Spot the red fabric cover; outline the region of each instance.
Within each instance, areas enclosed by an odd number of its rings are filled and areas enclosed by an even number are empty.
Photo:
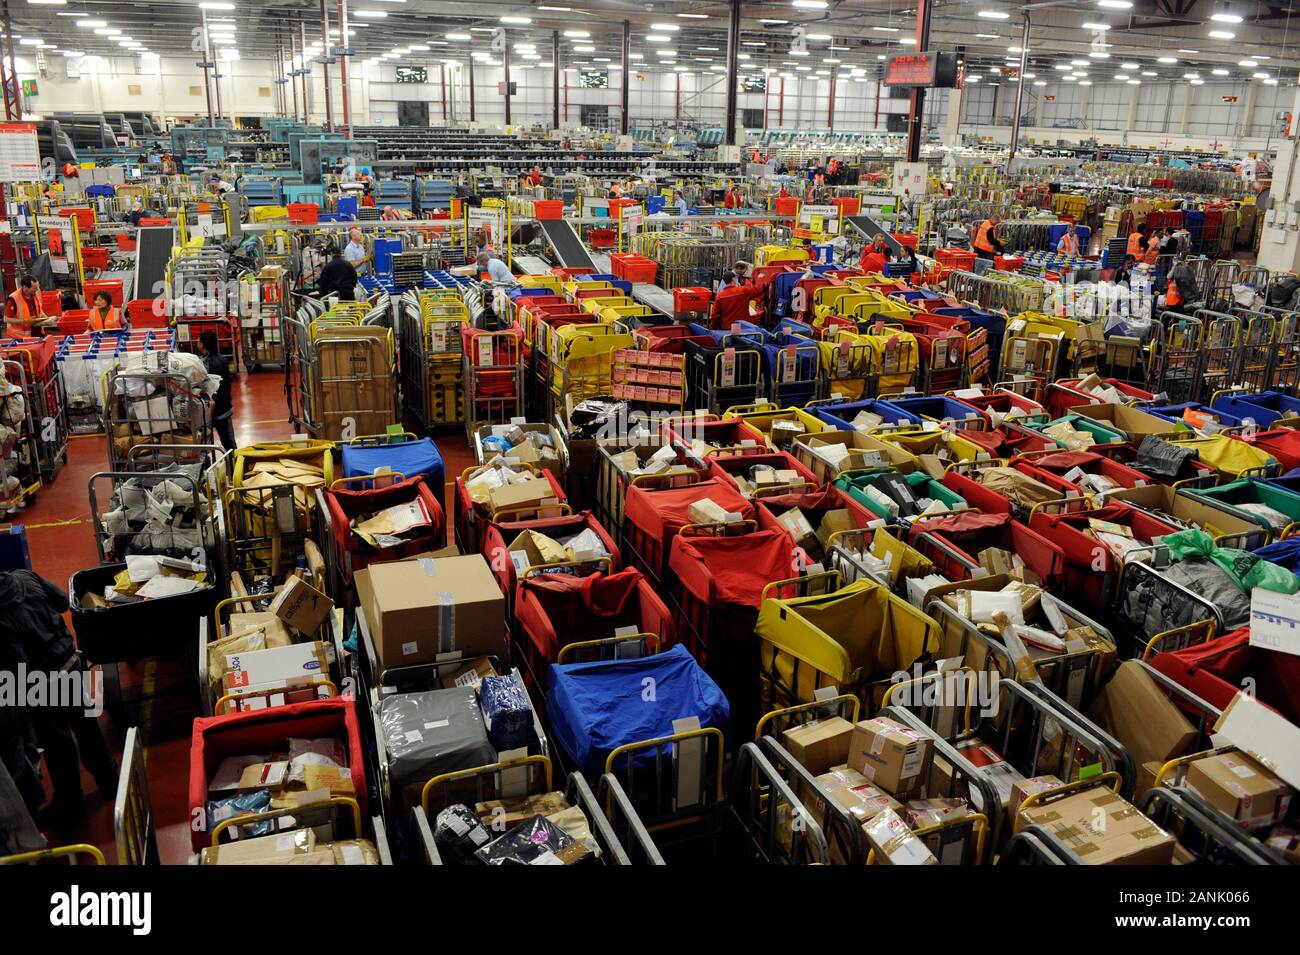
[[[1023,523],[1011,519],[1010,514],[989,514],[974,512],[964,512],[950,516],[927,520],[914,524],[909,531],[909,542],[935,561],[939,572],[954,580],[958,569],[948,557],[919,541],[923,534],[935,534],[977,564],[979,552],[989,547],[998,547],[1019,556],[1027,567],[1049,587],[1057,583],[1065,567],[1064,555],[1059,547]]]
[[[1012,505],[1009,498],[977,482],[967,474],[958,472],[948,472],[943,475],[942,484],[962,497],[968,505],[986,514],[1010,517],[1012,510]],[[930,526],[935,522],[927,520],[925,525]]]
[[[689,418],[662,424],[661,432],[664,436],[684,446],[689,446],[691,440],[697,438],[708,444],[716,446],[730,446],[739,445],[742,441],[749,440],[762,447],[766,447],[766,436],[741,418],[717,420]]]
[[[441,538],[446,518],[441,505],[428,487],[422,476],[418,475],[386,487],[366,489],[347,485],[326,492],[325,497],[330,514],[332,535],[344,551],[366,551],[392,558],[398,558],[427,547],[430,539]],[[350,525],[352,520],[384,509],[413,501],[420,498],[428,512],[432,525],[428,533],[412,539],[406,544],[377,551],[354,533]]]
[[[778,518],[791,508],[797,507],[803,512],[815,529],[828,510],[846,509],[851,513],[855,527],[863,528],[880,519],[842,490],[829,485],[817,490],[805,493],[786,494],[759,498],[755,503],[760,530],[772,530],[784,534],[793,547],[793,538]]]
[[[1014,407],[1028,413],[1040,413],[1044,410],[1039,403],[1020,395],[1006,391],[999,391],[981,395],[968,397],[952,396],[955,400],[984,412],[994,411],[1006,416]],[[941,319],[941,316],[925,316],[933,320]]]
[[[1249,627],[1243,627],[1206,642],[1175,651],[1158,653],[1149,660],[1154,668],[1221,710],[1227,707],[1247,677],[1255,679],[1255,697],[1294,723],[1300,723],[1300,657],[1249,646]]]
[[[957,534],[1001,528],[1011,522],[1010,514],[991,514],[975,512],[963,512],[957,514],[925,520],[914,525],[910,533],[915,538],[921,532],[932,532],[948,534]]]
[[[998,427],[990,430],[966,429],[956,429],[955,435],[986,450],[991,457],[1006,458],[1025,452],[1047,447],[1052,444],[1051,440],[1025,431],[1011,431]]]
[[[1288,471],[1300,466],[1300,432],[1289,428],[1280,428],[1261,431],[1240,439],[1265,451],[1278,460],[1283,470]]]
[[[694,536],[677,536],[672,543],[669,563],[683,587],[698,600],[710,605],[722,603],[743,605],[756,609],[760,606],[763,587],[770,582],[794,577],[790,537],[776,530],[760,530],[750,534],[724,537]]]
[[[731,482],[718,479],[710,479],[679,488],[647,489],[634,485],[628,487],[624,512],[624,522],[634,524],[663,546],[686,524],[691,522],[687,514],[690,504],[708,498],[727,511],[741,514],[742,519],[755,519],[754,505],[741,495]]]
[[[636,625],[639,631],[658,634],[664,647],[672,642],[673,632],[670,612],[642,574],[633,567],[608,575],[596,574],[581,578],[560,574],[543,574],[526,579],[518,585],[516,612],[518,621],[544,659],[553,662],[562,646],[579,641],[612,637],[618,627]]]
[[[1081,451],[1064,451],[1059,453],[1037,456],[1024,461],[1034,466],[1063,473],[1076,467],[1082,468],[1101,460],[1101,456],[1093,452]]]
[[[367,799],[363,745],[353,699],[350,695],[217,716],[196,718],[193,723],[190,758],[189,821],[206,821],[207,782],[224,757],[287,750],[289,738],[346,737],[349,765],[357,802],[365,819]],[[210,843],[210,830],[204,826],[191,831],[192,848],[197,851]]]
[[[1129,527],[1139,542],[1148,542],[1154,537],[1176,533],[1179,529],[1126,504],[1115,503],[1091,510],[1062,514],[1052,514],[1037,512],[1031,517],[1029,526],[1060,547],[1070,561],[1097,569],[1093,564],[1098,544],[1095,539],[1082,533],[1091,517]],[[1108,548],[1101,548],[1104,565],[1098,572],[1108,573],[1117,569]]]

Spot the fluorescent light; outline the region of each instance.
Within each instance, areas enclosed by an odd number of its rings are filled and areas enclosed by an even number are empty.
[[[64,17],[87,17],[88,13],[84,11],[66,11],[57,13],[57,16]]]
[[[1087,80],[1080,80],[1078,83],[1079,86],[1090,86],[1092,85],[1091,81]]]
[[[1254,54],[1250,54],[1254,59],[1262,61],[1269,60],[1272,58],[1266,55]]]
[[[655,50],[656,56],[673,58],[677,56],[677,50],[666,48]]]
[[[210,39],[212,44],[218,46],[234,44],[236,41],[231,38],[214,38]]]
[[[1264,85],[1274,86],[1278,85],[1278,80],[1274,78],[1271,78],[1263,80]]]
[[[1105,52],[1099,51],[1095,51],[1088,54],[1091,59],[1106,59],[1110,58],[1110,54]]]
[[[695,48],[699,51],[704,52],[719,52],[719,48],[710,46],[703,46]]]
[[[827,9],[828,3],[824,0],[793,0],[792,7],[799,9],[820,10]]]
[[[1231,40],[1235,38],[1235,34],[1229,31],[1217,30],[1212,30],[1208,32],[1208,37],[1218,39]]]
[[[1165,56],[1157,58],[1158,63],[1170,65],[1171,64],[1175,64],[1178,62],[1177,58]]]
[[[592,45],[580,45],[573,48],[575,52],[586,53],[590,53],[595,52],[595,47]]]
[[[902,45],[907,45],[912,46],[916,45],[916,38],[907,37],[905,38],[901,38],[897,41]]]
[[[806,65],[801,65],[794,68],[798,71],[802,72],[811,70],[811,67]]]
[[[1233,24],[1237,24],[1242,22],[1243,18],[1239,15],[1228,12],[1216,12],[1210,16],[1211,21]]]
[[[805,57],[810,55],[808,51],[804,50],[804,51],[789,50],[788,53],[789,55],[794,56]]]
[[[1155,71],[1142,71],[1141,75],[1148,77],[1155,77],[1159,74]]]
[[[524,25],[532,23],[531,17],[512,16],[502,16],[498,21],[504,24],[517,24]]]
[[[540,5],[537,9],[545,11],[558,12],[572,12],[572,8],[565,6],[558,6]]]
[[[816,33],[816,34],[810,33],[806,35],[806,39],[813,41],[829,41],[833,38],[830,34]]]
[[[680,26],[672,23],[651,23],[651,30],[670,32],[680,31]]]
[[[755,47],[764,47],[767,45],[763,42],[759,41],[742,41],[742,45],[746,46]]]
[[[680,18],[693,19],[708,19],[708,15],[695,13],[679,13],[675,15]]]
[[[120,35],[122,31],[116,28],[98,28],[93,31],[95,35],[104,36],[115,36]]]
[[[1126,74],[1121,73],[1114,76],[1114,80],[1123,82],[1128,80],[1130,77]]]
[[[1256,72],[1252,74],[1254,79],[1258,79],[1262,80],[1271,78],[1269,73],[1263,72]],[[24,39],[23,43],[27,43]]]
[[[1054,70],[1065,72],[1071,72],[1073,68],[1071,65],[1063,64],[1058,64],[1054,66]]]
[[[884,26],[873,26],[871,29],[878,32],[883,32],[896,33],[900,32],[899,28]]]
[[[387,12],[376,10],[358,10],[353,13],[353,16],[369,19],[381,19],[387,17]]]
[[[1183,73],[1183,79],[1189,80],[1200,79],[1199,74],[1193,72]]]
[[[759,20],[760,23],[771,25],[784,25],[789,23],[789,20],[780,19],[764,18]]]
[[[87,19],[83,20],[78,20],[76,24],[79,28],[102,28],[107,26],[107,22],[100,19]]]
[[[524,59],[532,61],[540,61],[541,57],[540,54],[534,53],[524,53],[523,56]]]
[[[1034,73],[1027,72],[1023,74],[1024,79],[1029,79],[1031,80],[1036,79],[1036,74]]]
[[[1038,80],[1034,81],[1033,85],[1037,87],[1041,87],[1046,85],[1046,81]]]
[[[665,34],[653,34],[648,34],[645,38],[647,42],[656,43],[663,43],[670,42],[672,38]]]
[[[1248,68],[1253,68],[1258,65],[1258,61],[1251,59],[1245,59],[1238,61],[1238,66]]]
[[[1124,10],[1132,8],[1132,4],[1131,0],[1098,0],[1098,6],[1107,9],[1120,9]]]
[[[24,37],[18,42],[23,46],[39,46],[42,42],[39,38]]]
[[[610,58],[593,58],[593,62],[603,63],[607,63],[611,62]]]
[[[29,4],[36,5],[66,5],[67,0],[28,0]]]
[[[629,53],[628,57],[631,60],[639,60],[643,59],[643,54],[637,53]]]
[[[223,2],[200,2],[199,7],[204,10],[225,11],[232,11],[236,9],[235,4]]]
[[[1190,49],[1179,49],[1178,52],[1183,54],[1190,55],[1196,55],[1200,52],[1198,50]]]
[[[590,37],[590,33],[588,31],[574,30],[564,31],[563,36],[572,39],[586,39]]]
[[[965,83],[979,82],[980,78],[976,75],[972,75],[965,78]]]
[[[1230,76],[1230,70],[1220,68],[1216,68],[1211,71],[1213,75],[1218,76]]]
[[[1010,14],[1002,11],[990,10],[980,10],[977,14],[979,18],[998,20],[1006,20],[1010,18]]]
[[[464,33],[449,33],[444,35],[446,39],[452,41],[470,41],[472,38],[470,34]]]
[[[735,57],[739,60],[747,60],[751,59],[750,54],[742,53],[738,53]]]
[[[1105,31],[1111,29],[1111,25],[1107,24],[1092,22],[1086,22],[1081,25],[1081,29],[1096,31]]]
[[[999,35],[993,34],[981,33],[977,33],[975,38],[990,39],[1000,39]]]
[[[1137,79],[1131,79],[1127,81],[1127,85],[1140,85],[1141,81]]]
[[[1137,63],[1133,62],[1125,62],[1120,65],[1123,70],[1138,70],[1141,66]],[[1087,65],[1086,61],[1080,61],[1074,65]]]

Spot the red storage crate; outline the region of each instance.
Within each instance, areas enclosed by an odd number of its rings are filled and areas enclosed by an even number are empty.
[[[539,220],[560,220],[563,214],[564,204],[562,200],[535,200],[534,205],[534,215]]]
[[[674,311],[678,313],[708,310],[711,300],[711,293],[709,289],[700,287],[680,287],[673,290]]]
[[[58,215],[67,218],[75,219],[78,231],[84,236],[92,232],[94,228],[95,218],[94,209],[87,207],[59,209]]]
[[[775,199],[775,213],[778,215],[786,215],[793,216],[797,215],[800,203],[800,199],[793,197],[779,197]]]
[[[955,270],[970,270],[973,266],[977,256],[973,251],[954,248],[938,248],[935,253],[935,259],[940,267]]]
[[[1011,256],[995,255],[994,260],[995,269],[1002,271],[1018,271],[1024,264],[1024,258],[1020,256]]]
[[[613,228],[604,228],[594,227],[589,229],[586,238],[587,244],[594,248],[607,248],[612,247],[615,243],[617,235],[617,229]]]
[[[635,253],[615,254],[610,255],[611,265],[611,271],[620,278],[633,283],[653,283],[657,276],[658,264],[653,260]]]
[[[591,267],[558,267],[551,268],[550,273],[561,277],[567,279],[582,275],[591,274],[595,274],[595,269]]]
[[[137,241],[135,237],[128,236],[124,233],[117,233],[115,236],[117,246],[119,251],[126,252],[135,251]]]
[[[80,250],[83,267],[90,269],[106,269],[109,261],[109,249],[104,246],[81,246]]]
[[[71,335],[83,334],[87,329],[90,313],[89,309],[77,309],[63,312],[58,321],[58,329],[61,334]]]
[[[318,224],[319,207],[313,203],[287,203],[288,220],[290,224]]]
[[[168,217],[145,217],[140,220],[139,227],[165,227],[174,225],[172,219]]]
[[[918,242],[918,237],[916,234],[904,233],[891,233],[892,237],[902,246],[912,250],[916,250]]]
[[[163,299],[142,299],[130,300],[126,305],[127,316],[130,324],[133,328],[166,328],[169,324],[169,318],[165,312],[165,303]]]
[[[100,279],[98,280],[86,280],[83,284],[83,291],[87,304],[93,303],[95,295],[100,291],[106,291],[109,295],[112,306],[122,307],[123,301],[123,282],[118,279]]]

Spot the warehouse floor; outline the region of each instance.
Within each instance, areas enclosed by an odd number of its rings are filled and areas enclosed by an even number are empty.
[[[191,719],[198,714],[192,676],[173,661],[151,661],[118,670],[124,697],[147,696],[159,698],[131,708],[126,722],[117,726],[105,715],[99,720],[115,754],[119,753],[127,725],[139,725],[146,744],[146,767],[162,862],[181,865],[191,852],[187,800]],[[87,488],[91,474],[107,469],[107,450],[104,435],[87,435],[71,439],[67,466],[14,521],[26,525],[33,570],[65,588],[72,573],[98,563]],[[236,436],[241,445],[287,437],[294,432],[286,417],[282,372],[268,371],[244,375],[233,385]],[[45,830],[53,845],[82,842],[98,845],[110,863],[114,860],[112,798],[98,795],[88,773],[82,772],[87,809],[84,820]],[[462,431],[450,431],[438,441],[450,478],[474,463]]]

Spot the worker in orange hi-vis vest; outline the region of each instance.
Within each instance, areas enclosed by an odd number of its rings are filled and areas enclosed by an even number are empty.
[[[1000,220],[1000,216],[994,215],[982,221],[976,231],[973,246],[979,257],[987,259],[992,259],[996,253],[1000,253],[1004,247],[995,235],[995,229]]]
[[[110,296],[108,292],[102,290],[95,293],[94,299],[89,315],[87,326],[87,331],[98,331],[113,330],[121,328],[120,311],[112,305]]]
[[[20,286],[8,298],[5,309],[5,333],[7,337],[32,337],[34,323],[46,317],[41,300],[39,284],[30,276],[24,276],[20,282]]]
[[[1066,231],[1057,242],[1056,251],[1061,254],[1071,256],[1078,256],[1080,253],[1080,244],[1075,223],[1068,223]]]
[[[1133,256],[1140,261],[1144,256],[1146,252],[1146,225],[1137,225],[1129,236],[1125,254]]]

